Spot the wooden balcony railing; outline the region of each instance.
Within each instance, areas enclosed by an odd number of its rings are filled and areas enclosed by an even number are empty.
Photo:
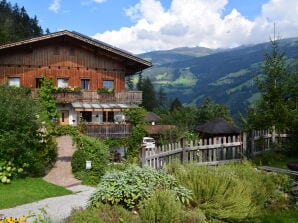
[[[128,137],[131,133],[132,125],[130,124],[122,124],[110,123],[108,124],[87,124],[86,134],[89,136],[100,138],[124,138]]]
[[[141,104],[142,102],[142,91],[116,91],[112,93],[99,93],[96,91],[88,90],[84,90],[80,92],[63,92],[55,93],[56,101],[59,103],[85,102],[115,103],[134,104]],[[32,90],[32,96],[36,95],[36,90]]]

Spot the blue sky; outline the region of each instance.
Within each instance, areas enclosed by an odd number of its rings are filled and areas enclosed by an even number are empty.
[[[275,23],[279,34],[282,38],[298,36],[298,0],[293,0],[6,0],[12,4],[17,3],[20,7],[24,6],[30,16],[36,15],[43,29],[49,28],[51,32],[65,30],[76,31],[132,52],[139,53],[154,50],[163,50],[186,46],[202,46],[212,48],[223,48],[268,41],[273,32],[273,23]]]

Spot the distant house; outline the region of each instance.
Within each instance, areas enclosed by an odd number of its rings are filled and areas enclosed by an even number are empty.
[[[162,125],[157,122],[160,120],[160,117],[156,114],[153,112],[147,112],[146,117],[145,115],[144,121],[148,124],[146,125],[145,126],[145,130],[147,131],[148,135],[153,137],[156,139],[160,138],[160,136],[168,131],[175,129],[177,127],[174,125]]]
[[[144,121],[147,123],[151,123],[151,125],[155,125],[160,119],[160,117],[156,114],[153,112],[147,112],[146,117],[145,115]]]
[[[224,136],[239,135],[240,133],[240,129],[232,125],[222,118],[218,118],[213,120],[208,121],[204,124],[200,125],[197,129],[198,133],[202,135],[203,136],[212,136],[210,137],[217,136]]]
[[[88,130],[90,135],[106,137],[125,137],[130,131],[129,125],[125,124],[125,117],[122,110],[138,106],[142,101],[142,91],[127,91],[125,88],[125,78],[151,66],[151,63],[135,56],[130,53],[76,32],[63,31],[12,43],[5,44],[0,46],[0,83],[15,86],[25,86],[30,87],[33,96],[41,85],[41,78],[43,74],[48,78],[52,78],[57,88],[56,98],[59,115],[59,123],[62,125],[78,125],[82,120],[88,124]]]

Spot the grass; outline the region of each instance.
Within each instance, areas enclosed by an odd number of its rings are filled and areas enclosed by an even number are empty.
[[[55,185],[47,182],[39,178],[27,178],[23,179],[18,179],[14,180],[9,184],[0,184],[0,209],[8,208],[27,203],[29,203],[40,200],[46,198],[65,195],[71,194],[72,192],[60,186]]]
[[[295,157],[294,155],[290,157],[278,152],[272,151],[271,152],[270,150],[266,152],[253,158],[253,163],[254,163],[261,166],[263,165],[275,167],[279,168],[288,169],[287,164],[288,162],[297,161],[298,161],[298,156],[296,155]]]
[[[297,207],[292,209],[276,212],[269,212],[265,214],[260,218],[258,222],[263,223],[297,223],[298,215],[298,209]]]

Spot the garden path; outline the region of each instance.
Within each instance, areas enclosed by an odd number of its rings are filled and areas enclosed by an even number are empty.
[[[65,187],[69,187],[82,184],[80,180],[75,179],[72,173],[71,166],[71,158],[76,149],[77,148],[73,145],[71,136],[62,136],[57,138],[58,150],[58,156],[56,160],[55,164],[48,174],[43,178],[44,180],[54,184],[59,185]]]

